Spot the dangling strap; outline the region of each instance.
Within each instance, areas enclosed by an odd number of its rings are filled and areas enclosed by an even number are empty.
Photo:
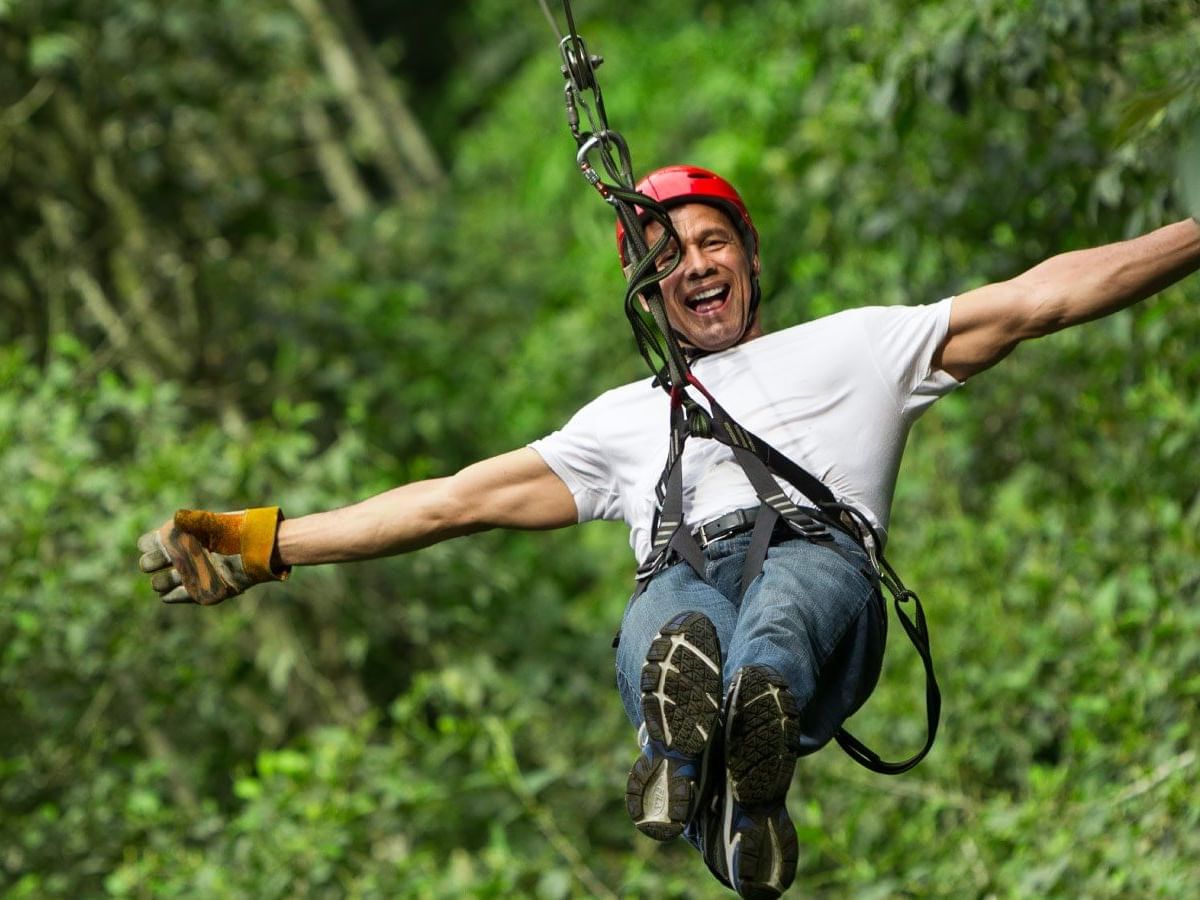
[[[920,600],[914,592],[902,589],[899,594],[894,594],[893,604],[901,623],[922,660],[926,677],[926,692],[927,730],[924,745],[917,753],[905,760],[897,762],[887,762],[842,727],[835,736],[838,743],[849,756],[867,769],[881,774],[894,775],[903,773],[914,767],[928,754],[934,743],[940,719],[941,697],[934,670],[925,615]],[[915,621],[908,616],[900,604],[908,600],[913,601],[915,609]]]

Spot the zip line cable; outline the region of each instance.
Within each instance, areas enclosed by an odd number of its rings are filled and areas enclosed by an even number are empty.
[[[556,22],[545,0],[538,0],[541,9],[557,38],[561,42],[563,36],[559,30]]]

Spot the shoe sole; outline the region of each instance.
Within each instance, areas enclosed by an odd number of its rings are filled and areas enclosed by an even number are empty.
[[[772,669],[764,666],[750,666],[741,670],[732,689],[726,736],[727,767],[733,783],[733,796],[741,805],[751,808],[778,803],[786,796],[793,774],[799,737],[797,721],[799,710],[785,680]]]
[[[798,707],[784,679],[770,667],[750,666],[740,671],[731,690],[726,725],[726,792],[741,806],[737,834],[726,841],[727,854],[725,862],[740,896],[754,900],[769,900],[780,896],[793,881],[798,860],[798,841],[784,804],[794,771]],[[727,799],[723,834],[731,836],[733,807]]]
[[[719,640],[712,622],[700,612],[680,615],[661,629],[651,644],[641,671],[642,715],[649,738],[673,756],[640,756],[630,773],[626,793],[627,810],[638,829],[655,840],[666,841],[679,836],[692,815],[704,780],[710,741],[718,725],[722,689]]]

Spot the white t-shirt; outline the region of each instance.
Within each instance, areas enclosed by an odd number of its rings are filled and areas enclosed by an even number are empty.
[[[856,308],[775,332],[695,361],[691,371],[734,419],[817,477],[841,500],[857,506],[885,535],[901,455],[912,423],[937,399],[960,384],[948,373],[933,369],[930,361],[948,333],[951,299],[929,305]],[[669,437],[669,397],[648,379],[609,390],[579,410],[562,429],[530,444],[567,486],[574,497],[580,522],[596,519],[623,520],[631,527],[630,542],[639,561],[649,556],[656,484],[666,462]],[[734,510],[760,504],[730,449],[714,440],[690,438],[683,459],[685,521],[693,528]],[[703,405],[703,397],[689,387],[689,394]]]

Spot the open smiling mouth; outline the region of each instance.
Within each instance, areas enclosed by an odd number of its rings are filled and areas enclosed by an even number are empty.
[[[714,313],[720,309],[728,299],[731,288],[727,285],[722,285],[698,292],[685,301],[689,310],[702,315]]]

